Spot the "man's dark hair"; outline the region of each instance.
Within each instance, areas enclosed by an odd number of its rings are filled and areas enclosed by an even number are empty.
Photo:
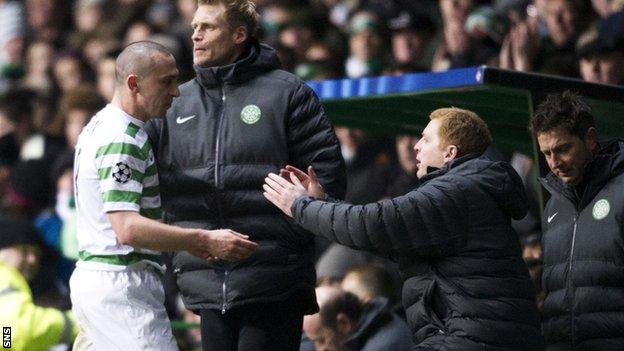
[[[342,292],[326,301],[322,306],[319,313],[322,325],[327,328],[335,330],[337,326],[336,319],[339,313],[344,313],[352,322],[357,322],[359,319],[362,312],[363,306],[362,302],[354,294],[347,292]]]
[[[590,127],[595,127],[594,119],[589,106],[579,94],[567,90],[560,94],[551,94],[539,105],[530,121],[529,126],[530,131],[536,136],[540,133],[548,132],[558,128],[566,131],[571,134],[583,139]]]

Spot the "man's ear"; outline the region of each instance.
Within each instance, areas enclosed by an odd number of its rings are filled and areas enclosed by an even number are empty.
[[[139,78],[137,75],[132,74],[127,77],[126,82],[127,88],[134,94],[138,93],[139,92],[139,88],[138,84]]]
[[[244,26],[239,26],[234,30],[233,35],[234,43],[237,45],[244,43],[247,39],[249,35],[248,34],[247,28]]]
[[[339,313],[336,317],[336,328],[338,332],[342,335],[350,335],[354,327],[353,323],[345,313]]]
[[[585,135],[584,141],[587,147],[590,151],[590,152],[594,153],[598,152],[598,134],[596,128],[592,127],[590,127],[587,131]]]
[[[451,161],[456,158],[457,158],[458,154],[458,147],[455,145],[449,145],[445,148],[444,159],[444,163],[450,162]]]

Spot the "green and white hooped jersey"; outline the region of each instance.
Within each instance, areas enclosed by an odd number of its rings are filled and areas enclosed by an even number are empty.
[[[144,122],[132,117],[120,109],[109,104],[95,115],[81,133],[76,148],[74,168],[75,192],[77,215],[77,234],[80,260],[77,265],[96,269],[123,270],[126,266],[143,261],[158,265],[160,253],[152,250],[137,248],[119,243],[106,214],[113,211],[135,211],[146,217],[157,220],[161,220],[161,204],[157,171],[153,152],[146,133],[143,129]]]

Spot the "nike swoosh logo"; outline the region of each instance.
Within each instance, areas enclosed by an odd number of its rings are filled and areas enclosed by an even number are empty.
[[[558,213],[557,211],[556,213],[551,216],[550,215],[547,219],[547,222],[550,223]]]
[[[176,121],[178,124],[182,124],[196,117],[196,115],[190,115],[192,116],[184,117],[185,118],[178,116],[176,120]]]

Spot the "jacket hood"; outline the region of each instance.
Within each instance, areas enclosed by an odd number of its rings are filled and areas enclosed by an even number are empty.
[[[468,176],[477,182],[479,186],[492,196],[506,213],[514,219],[521,219],[526,215],[528,208],[526,194],[523,182],[511,165],[505,162],[493,161],[485,156],[476,154],[469,154],[453,160],[444,167],[429,173],[421,179],[423,183],[443,175]]]
[[[583,195],[583,199],[580,199],[579,207],[584,207],[585,203],[594,197],[604,186],[611,179],[624,173],[624,140],[620,139],[614,139],[601,144],[599,151],[587,165],[584,172],[584,183],[586,187]],[[552,194],[559,194],[570,198],[570,187],[564,184],[557,176],[551,172],[545,177],[539,179],[545,188]]]
[[[590,175],[591,177],[586,178],[589,184],[595,184],[601,187],[611,179],[623,173],[624,171],[624,140],[615,139],[602,144],[599,151],[585,169],[585,176]]]
[[[241,83],[268,71],[281,68],[281,64],[275,50],[270,46],[253,41],[247,47],[245,51],[237,61],[229,65],[210,67],[204,67],[194,66],[197,78],[200,84],[205,88],[212,88],[220,85],[224,83],[231,84]]]

